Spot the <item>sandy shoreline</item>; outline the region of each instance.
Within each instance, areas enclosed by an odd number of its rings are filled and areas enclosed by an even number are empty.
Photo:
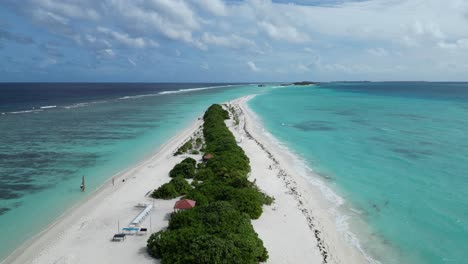
[[[157,153],[130,169],[126,170],[115,176],[115,187],[110,179],[100,188],[86,199],[67,211],[53,224],[19,248],[1,263],[114,263],[160,263],[146,254],[146,242],[149,235],[131,235],[123,242],[111,242],[112,236],[121,228],[127,226],[141,209],[134,207],[140,203],[154,203],[154,210],[140,225],[153,232],[166,228],[175,200],[154,200],[146,196],[149,192],[170,180],[168,173],[176,163],[182,160],[183,156],[174,157],[172,153],[200,128],[202,121],[197,119],[190,126],[163,145]],[[231,120],[227,121],[228,126],[235,136],[239,144],[250,158],[252,171],[249,179],[255,182],[262,191],[275,198],[275,202],[270,206],[264,206],[264,212],[260,218],[251,222],[268,250],[270,258],[266,263],[366,263],[367,261],[357,249],[349,245],[337,230],[336,223],[329,211],[329,206],[319,190],[302,178],[293,160],[273,141],[264,134],[263,130],[254,113],[245,105],[252,96],[240,98],[229,103],[234,108],[239,121],[237,125]]]

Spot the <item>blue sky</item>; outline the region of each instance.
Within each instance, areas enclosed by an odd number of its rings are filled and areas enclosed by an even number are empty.
[[[241,82],[311,80],[324,81],[347,80],[397,80],[468,81],[468,0],[372,0],[368,1],[324,0],[274,0],[101,0],[1,0],[0,8],[0,81],[50,81],[198,82]]]

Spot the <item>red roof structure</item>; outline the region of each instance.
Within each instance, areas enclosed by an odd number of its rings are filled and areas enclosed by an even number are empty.
[[[196,206],[196,201],[191,200],[187,199],[182,199],[184,200],[180,200],[175,203],[174,208],[175,210],[179,210],[190,209]]]
[[[209,154],[205,154],[203,157],[203,160],[207,161],[208,160],[214,157],[212,156],[214,155],[207,153]]]

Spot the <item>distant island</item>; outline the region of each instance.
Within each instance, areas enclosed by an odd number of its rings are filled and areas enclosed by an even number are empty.
[[[313,85],[317,85],[320,83],[308,81],[301,81],[301,82],[285,83],[279,85],[282,86],[289,86],[293,85],[304,86]]]
[[[315,82],[307,81],[302,81],[300,82],[295,82],[291,84],[295,85],[299,85],[303,86],[308,85],[315,85],[319,83]]]

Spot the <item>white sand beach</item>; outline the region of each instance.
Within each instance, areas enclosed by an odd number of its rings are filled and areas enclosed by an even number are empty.
[[[132,168],[114,176],[115,185],[109,180],[97,191],[84,201],[69,210],[52,225],[25,244],[6,259],[3,263],[111,263],[116,264],[139,263],[160,263],[146,254],[146,242],[151,231],[155,232],[167,227],[169,215],[176,200],[154,200],[148,196],[151,191],[170,180],[168,173],[176,163],[182,160],[183,156],[173,157],[173,152],[201,127],[202,121],[198,120],[163,146],[156,154]],[[252,222],[269,253],[269,263],[368,263],[359,251],[348,244],[337,230],[334,218],[329,212],[327,203],[320,191],[301,177],[291,158],[269,138],[264,135],[263,129],[246,105],[250,97],[245,97],[229,102],[236,110],[240,122],[237,126],[231,121],[226,122],[250,159],[252,170],[250,180],[255,182],[262,191],[276,199],[271,206],[264,206],[264,212],[260,218]],[[142,209],[134,206],[140,203],[154,203],[154,209],[143,221],[141,226],[149,229],[148,235],[129,235],[123,242],[112,242],[112,236],[121,228],[129,225]]]

